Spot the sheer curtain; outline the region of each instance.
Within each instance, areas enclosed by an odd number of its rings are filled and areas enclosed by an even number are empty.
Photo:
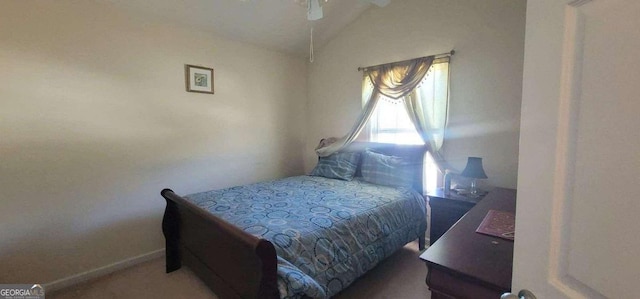
[[[420,128],[431,128],[430,133],[432,142],[431,147],[436,151],[442,147],[444,136],[444,131],[447,119],[449,66],[447,61],[441,60],[434,63],[423,80],[413,92],[401,99],[395,100],[382,96],[367,125],[368,140],[374,142],[405,144],[425,144],[420,132]],[[363,76],[363,106],[365,106],[374,88],[368,76]],[[420,113],[410,115],[407,111],[416,111]],[[420,126],[416,127],[413,122],[421,122]],[[404,105],[412,105],[408,108]]]
[[[374,114],[380,101],[386,101],[399,105],[403,105],[408,116],[415,129],[431,154],[438,168],[443,171],[449,166],[439,153],[444,140],[444,130],[446,125],[448,102],[448,64],[449,58],[439,58],[434,65],[435,56],[429,56],[365,69],[364,75],[363,94],[364,107],[363,111],[349,133],[332,144],[316,150],[319,156],[327,156],[347,146],[354,141]],[[380,122],[379,119],[370,125],[373,131],[380,127]]]
[[[444,62],[433,64],[428,74],[420,85],[404,98],[403,102],[410,119],[414,125],[416,130],[424,142],[428,145],[429,151],[438,167],[442,172],[450,167],[441,155],[440,151],[444,142],[444,137],[448,114],[449,84],[449,65],[448,60]]]
[[[410,60],[377,66],[365,69],[364,75],[368,76],[374,88],[369,98],[356,122],[348,134],[339,139],[334,143],[316,150],[318,156],[327,156],[347,146],[354,141],[363,129],[373,113],[381,96],[385,96],[394,99],[399,99],[412,92],[425,76],[434,61],[434,56],[429,56]]]

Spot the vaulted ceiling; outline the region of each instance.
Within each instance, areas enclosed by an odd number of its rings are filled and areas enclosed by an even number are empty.
[[[322,47],[368,8],[381,9],[363,1],[351,0],[331,0],[323,3],[324,18],[312,22],[307,20],[305,1],[285,0],[132,0],[121,1],[111,0],[113,4],[127,10],[149,14],[174,22],[182,23],[235,40],[259,45],[267,48],[292,54],[302,57],[308,57],[310,32],[312,26],[314,31],[314,44],[316,48]]]

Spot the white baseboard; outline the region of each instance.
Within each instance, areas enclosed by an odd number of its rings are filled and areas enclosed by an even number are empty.
[[[101,267],[67,277],[44,284],[44,288],[47,293],[52,292],[72,286],[106,275],[148,261],[164,256],[165,252],[164,248],[157,250],[117,262]]]

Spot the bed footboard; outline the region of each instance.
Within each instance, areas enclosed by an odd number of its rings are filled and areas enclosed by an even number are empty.
[[[165,199],[167,204],[162,223],[162,227],[166,242],[166,269],[167,273],[177,270],[183,265],[187,266],[221,298],[279,298],[279,292],[277,286],[277,259],[275,249],[271,242],[256,237],[203,210],[192,203],[179,196],[169,189],[165,189],[160,193]]]

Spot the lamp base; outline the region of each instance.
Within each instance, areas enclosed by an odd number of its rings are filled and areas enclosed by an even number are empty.
[[[477,179],[473,178],[475,179],[472,179],[470,189],[470,194],[476,196],[477,196],[478,192],[477,183]]]
[[[487,194],[489,192],[478,189],[477,188],[477,192],[474,194],[471,193],[470,189],[456,188],[457,189],[452,189],[453,193],[454,191],[456,195],[472,198],[476,198],[481,197]]]

